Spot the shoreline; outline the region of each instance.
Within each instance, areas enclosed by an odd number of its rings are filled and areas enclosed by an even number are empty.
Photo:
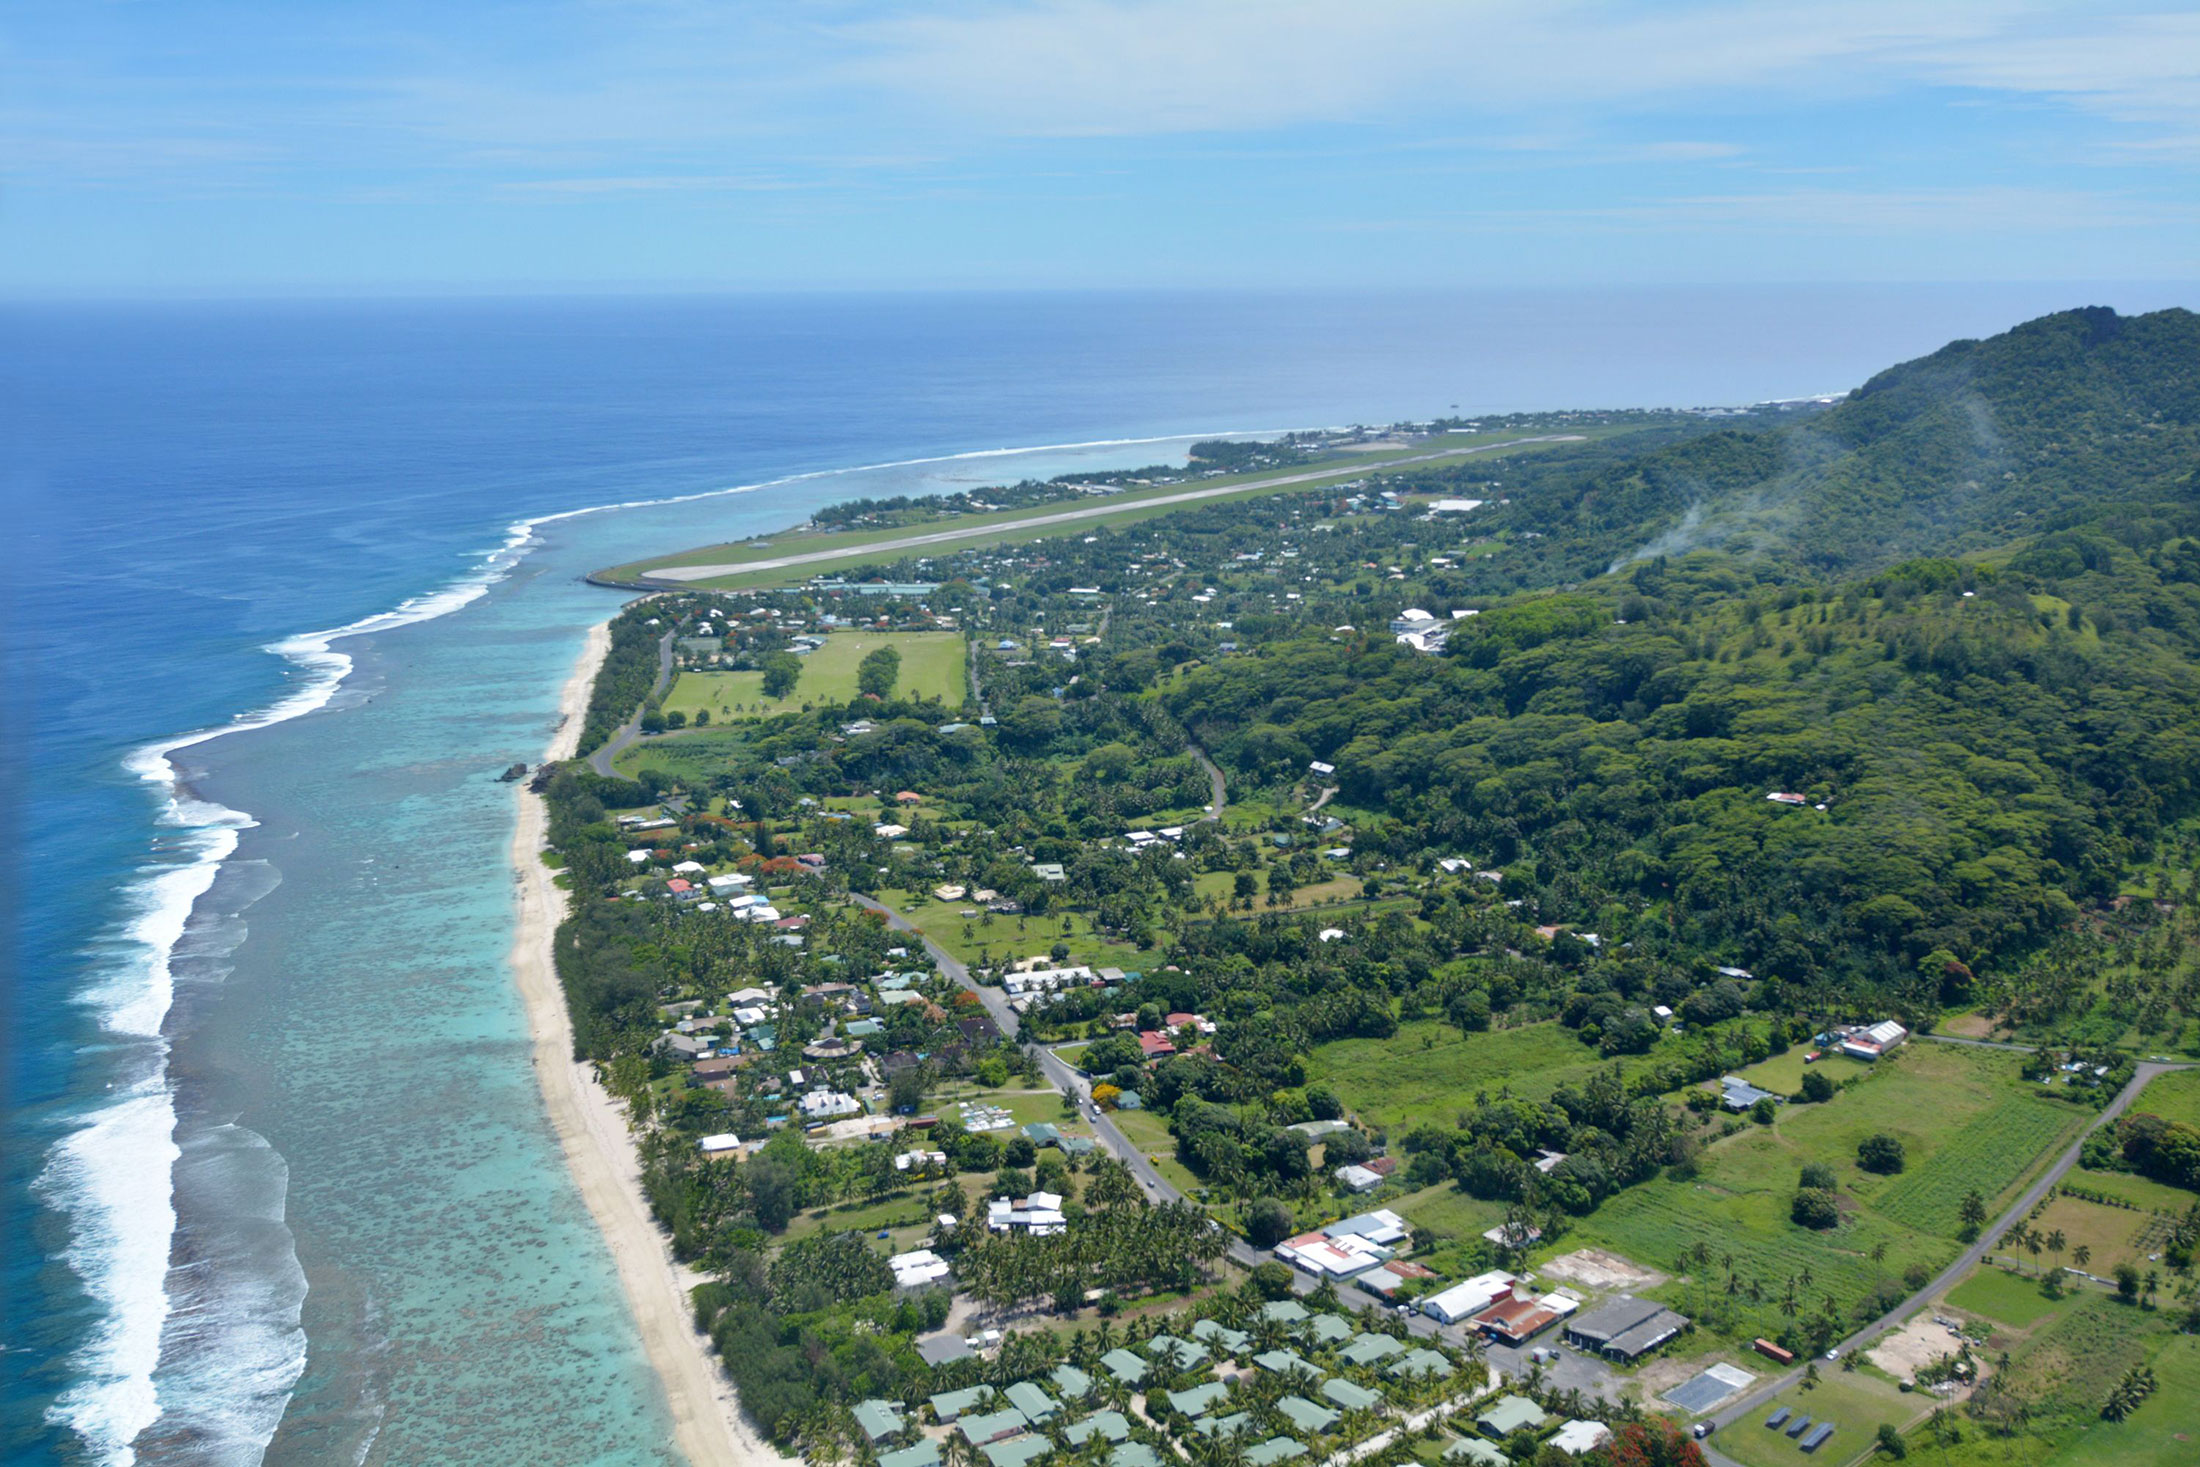
[[[687,1291],[704,1279],[675,1260],[640,1191],[640,1160],[622,1108],[597,1082],[591,1066],[573,1060],[570,1022],[554,966],[554,936],[565,909],[562,893],[540,858],[547,832],[546,804],[522,782],[515,786],[518,816],[512,843],[516,920],[511,963],[527,1016],[538,1083],[569,1172],[610,1253],[647,1357],[660,1380],[672,1416],[674,1444],[693,1467],[780,1467],[792,1461],[766,1443],[743,1412],[735,1390],[692,1322]],[[609,647],[609,621],[592,626],[583,652],[561,694],[559,723],[543,756],[545,763],[573,757],[591,687]]]

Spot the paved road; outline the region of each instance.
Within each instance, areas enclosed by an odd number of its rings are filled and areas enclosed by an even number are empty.
[[[2088,1127],[2006,1212],[1940,1274],[1896,1307],[1840,1342],[1837,1347],[1844,1355],[1862,1347],[1882,1332],[1912,1315],[1979,1263],[2004,1232],[2026,1218],[2039,1199],[2077,1163],[2086,1137],[2122,1113],[2155,1075],[2189,1068],[2193,1065],[2149,1062],[2138,1065],[2130,1082]],[[1776,1376],[1710,1416],[1721,1429],[1748,1415],[1801,1376],[1801,1368]],[[1721,1467],[1739,1467],[1721,1454],[1706,1452]]]
[[[1197,762],[1209,779],[1211,790],[1211,800],[1209,806],[1209,818],[1220,821],[1227,806],[1226,785],[1224,775],[1200,746],[1187,740],[1187,746]]]
[[[1118,499],[1080,508],[983,525],[970,525],[865,544],[727,564],[659,567],[645,571],[641,579],[644,584],[699,581],[722,576],[864,557],[873,558],[933,545],[1095,519],[1134,509],[1167,506],[1326,479],[1385,472],[1406,466],[1532,443],[1585,441],[1585,435],[1560,434],[1534,436],[1363,465],[1331,465],[1321,469],[1129,501]]]
[[[620,727],[604,745],[588,756],[588,764],[592,771],[605,778],[615,777],[613,760],[640,737],[639,723],[641,710],[637,708],[635,716]],[[659,669],[649,697],[655,697],[665,689],[669,682],[672,670],[672,649],[677,632],[677,628],[667,632],[659,642]]]

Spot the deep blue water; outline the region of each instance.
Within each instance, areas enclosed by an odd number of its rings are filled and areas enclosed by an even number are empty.
[[[1728,403],[1844,389],[1892,361],[2068,304],[2193,305],[2190,289],[2003,287],[1292,297],[1123,295],[0,307],[0,597],[0,805],[12,825],[0,895],[13,918],[0,1009],[7,1144],[0,1165],[0,1459],[32,1461],[665,1461],[664,1409],[542,1119],[507,973],[509,794],[487,775],[538,752],[585,628],[617,603],[577,579],[588,567],[791,522],[821,502],[1180,455],[1183,444],[1110,441],[1520,408]],[[149,758],[146,747],[286,705],[304,715]],[[749,485],[753,492],[549,521],[501,556],[525,519]]]

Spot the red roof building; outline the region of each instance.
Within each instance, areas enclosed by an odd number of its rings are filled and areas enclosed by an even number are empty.
[[[1176,1047],[1166,1036],[1157,1032],[1143,1032],[1136,1037],[1146,1058],[1151,1059],[1176,1054]]]
[[[1486,1333],[1513,1345],[1519,1345],[1557,1321],[1562,1315],[1537,1299],[1506,1295],[1472,1317],[1469,1322]]]

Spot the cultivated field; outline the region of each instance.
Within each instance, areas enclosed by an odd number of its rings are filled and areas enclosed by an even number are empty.
[[[1922,1166],[1913,1165],[1874,1201],[1875,1209],[1890,1219],[1924,1231],[1952,1237],[1960,1233],[1960,1206],[1966,1194],[1975,1189],[1987,1202],[1990,1214],[1999,1210],[1992,1204],[2021,1178],[2052,1144],[2083,1123],[2084,1116],[2061,1103],[2016,1095],[1993,1105],[1947,1139]]]

